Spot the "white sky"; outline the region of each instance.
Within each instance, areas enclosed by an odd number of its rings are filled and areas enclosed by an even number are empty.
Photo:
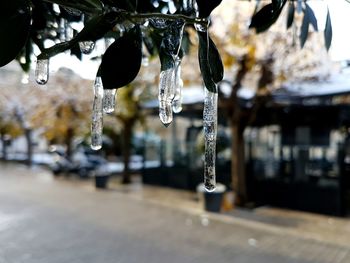
[[[349,30],[350,18],[350,4],[344,0],[314,0],[309,2],[310,6],[314,9],[318,22],[321,31],[324,28],[327,9],[326,10],[327,5],[329,6],[331,17],[333,32],[333,38],[332,45],[330,50],[330,54],[332,59],[337,61],[342,60],[350,60],[350,34]]]

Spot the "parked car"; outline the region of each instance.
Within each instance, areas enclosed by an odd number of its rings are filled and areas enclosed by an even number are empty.
[[[66,158],[65,152],[58,148],[52,148],[50,152],[54,155],[54,161],[49,166],[49,167],[55,175],[63,174],[64,173],[68,174],[72,173],[77,174],[82,178],[90,177],[95,175],[96,171],[100,170],[102,165],[103,166],[107,164],[107,160],[100,156],[91,154],[87,154],[83,149],[77,149],[73,154],[71,159]]]

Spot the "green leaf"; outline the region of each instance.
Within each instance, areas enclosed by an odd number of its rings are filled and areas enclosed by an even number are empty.
[[[289,2],[288,10],[287,23],[287,29],[289,29],[292,25],[294,21],[295,10],[295,6],[293,1]]]
[[[199,63],[204,83],[207,89],[212,92],[217,92],[216,83],[220,82],[223,78],[224,69],[220,55],[214,43],[209,36],[207,32],[198,32],[199,44],[198,54],[199,58]]]
[[[31,17],[30,8],[29,4],[27,0],[5,0],[7,1],[2,0],[0,3],[0,34],[1,38],[0,45],[0,67],[4,66],[14,59],[15,59],[24,46],[27,40],[29,32],[30,26]]]
[[[105,89],[116,89],[127,85],[134,80],[140,70],[142,58],[142,38],[141,31],[139,26],[135,26],[135,27],[116,40],[107,50],[103,56],[100,68],[103,85]]]
[[[333,36],[332,30],[332,26],[331,19],[329,11],[329,9],[327,9],[327,16],[326,21],[324,34],[325,44],[327,51],[328,51],[331,45],[332,41],[332,34]]]
[[[300,38],[300,42],[301,48],[303,48],[308,37],[309,28],[310,20],[309,22],[309,17],[305,11],[304,10],[304,15],[301,27],[301,30],[299,38]]]
[[[305,4],[305,15],[309,16],[308,17],[308,19],[310,23],[313,27],[315,31],[318,31],[318,25],[317,20],[313,11],[310,6],[306,3]]]
[[[216,83],[220,82],[223,78],[224,74],[224,69],[221,57],[217,48],[215,44],[209,35],[209,47],[208,58],[209,66],[210,68],[213,81]]]
[[[199,17],[204,18],[209,17],[211,13],[222,1],[223,0],[196,0],[198,8]]]
[[[276,22],[283,9],[284,5],[286,4],[287,0],[283,0],[282,4],[281,4],[280,8],[276,9],[273,3],[266,5],[253,15],[249,28],[255,28],[256,32],[259,33],[266,31],[269,28]]]
[[[277,10],[281,7],[282,1],[283,0],[272,0],[272,4],[274,9]]]

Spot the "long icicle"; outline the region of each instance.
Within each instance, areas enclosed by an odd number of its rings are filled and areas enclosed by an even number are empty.
[[[115,89],[104,89],[103,100],[103,112],[108,114],[113,113],[115,109],[116,93],[117,90]]]
[[[180,113],[182,110],[182,94],[183,82],[181,78],[181,60],[178,56],[175,61],[175,70],[174,74],[175,80],[174,79],[175,91],[175,95],[172,104],[172,108],[174,113]]]
[[[204,172],[204,183],[205,189],[209,192],[215,191],[216,185],[215,163],[216,161],[216,146],[217,124],[217,108],[218,94],[211,92],[204,88],[205,90],[204,108],[203,113],[203,123],[205,142],[205,149]]]
[[[94,87],[94,95],[93,108],[92,115],[91,136],[91,148],[94,150],[98,150],[102,148],[102,143],[103,121],[103,87],[102,80],[100,76],[97,76],[95,80]]]

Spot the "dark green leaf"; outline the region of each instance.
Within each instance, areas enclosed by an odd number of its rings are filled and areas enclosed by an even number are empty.
[[[274,10],[278,10],[281,6],[282,2],[282,0],[272,0],[272,3]]]
[[[136,26],[128,32],[122,37],[118,38],[107,50],[103,56],[100,68],[103,85],[105,89],[116,89],[125,86],[134,80],[140,70],[142,58],[142,37],[140,28]]]
[[[305,3],[306,8],[305,9],[305,15],[309,16],[308,17],[308,19],[310,23],[313,27],[315,31],[318,31],[318,25],[317,20],[313,11],[307,3]]]
[[[199,17],[204,18],[209,17],[211,13],[222,1],[223,0],[196,0],[198,7],[198,9]]]
[[[199,42],[199,47],[198,52],[200,69],[201,71],[204,83],[207,89],[212,92],[217,92],[216,84],[223,79],[223,74],[224,70],[220,55],[214,43],[211,39],[206,32],[198,32]]]
[[[328,51],[331,45],[332,41],[332,26],[330,14],[328,9],[327,11],[327,15],[325,29],[324,34],[325,44],[327,51]]]
[[[308,37],[309,28],[310,20],[309,22],[309,17],[305,11],[304,10],[304,15],[301,28],[300,36],[300,42],[301,48],[303,48],[306,41]]]
[[[288,9],[287,24],[287,29],[288,29],[292,26],[294,19],[295,9],[294,2],[292,1],[290,2],[289,3]]]
[[[208,60],[210,68],[213,81],[216,83],[220,82],[223,78],[224,73],[224,69],[221,57],[217,48],[215,44],[209,36],[209,47]]]
[[[269,28],[276,22],[287,0],[283,0],[283,2],[279,9],[276,10],[273,4],[272,3],[265,6],[253,15],[249,28],[255,28],[257,33],[260,33],[265,31]]]
[[[0,47],[0,67],[4,66],[14,59],[15,59],[26,43],[29,32],[30,26],[31,17],[29,4],[27,0],[16,0],[6,1],[2,0],[0,3],[0,34],[1,38]]]

